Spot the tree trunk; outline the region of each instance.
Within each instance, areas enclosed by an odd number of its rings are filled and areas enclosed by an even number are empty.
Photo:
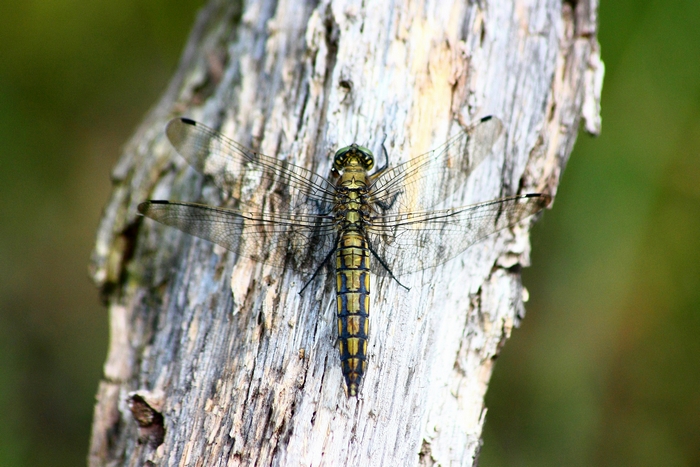
[[[160,102],[132,138],[113,173],[114,190],[98,232],[91,271],[109,307],[112,340],[98,392],[89,460],[91,465],[476,465],[485,415],[484,397],[498,351],[524,314],[519,267],[528,263],[530,221],[494,234],[444,265],[403,278],[411,289],[406,291],[389,278],[373,278],[369,363],[359,398],[346,398],[335,340],[335,298],[331,273],[316,279],[302,295],[298,293],[308,278],[294,271],[268,268],[209,243],[137,216],[136,205],[151,198],[221,204],[220,191],[186,165],[167,143],[163,127],[170,118],[181,115],[197,120],[264,154],[288,160],[326,177],[334,150],[352,143],[379,149],[384,138],[392,166],[443,143],[456,118],[466,122],[485,115],[499,116],[506,128],[505,152],[482,163],[472,190],[465,190],[464,204],[517,193],[546,192],[554,195],[582,118],[589,133],[600,131],[599,102],[603,70],[596,35],[597,0],[543,2],[481,1],[251,1],[240,7],[214,0],[200,14],[174,79]]]

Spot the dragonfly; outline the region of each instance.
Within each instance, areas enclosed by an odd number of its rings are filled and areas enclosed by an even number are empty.
[[[404,275],[438,266],[495,232],[513,226],[549,205],[551,198],[545,192],[517,195],[466,206],[452,207],[454,193],[464,186],[472,172],[492,151],[494,144],[504,133],[503,124],[496,117],[484,117],[466,128],[462,127],[441,146],[393,167],[388,167],[388,154],[383,144],[386,163],[375,171],[375,155],[367,148],[354,143],[335,152],[330,177],[324,177],[286,160],[267,156],[246,147],[216,131],[187,118],[175,118],[166,125],[166,135],[172,145],[196,171],[209,177],[230,198],[224,207],[176,201],[152,200],[141,203],[137,210],[143,215],[192,235],[211,241],[243,257],[278,268],[288,267],[311,276],[302,289],[306,288],[327,264],[335,268],[337,341],[347,397],[357,397],[367,368],[370,302],[370,274],[390,278],[406,288],[398,279]]]

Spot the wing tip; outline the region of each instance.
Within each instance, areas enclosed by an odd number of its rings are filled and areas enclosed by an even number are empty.
[[[165,132],[169,135],[172,130],[170,130],[178,125],[184,125],[197,126],[197,122],[189,118],[183,117],[176,117],[169,121],[165,127]]]
[[[540,200],[540,205],[544,208],[549,207],[553,200],[553,196],[547,193],[538,193],[537,196]]]
[[[535,199],[539,201],[537,204],[540,208],[544,208],[549,206],[552,202],[553,198],[551,194],[545,193],[527,193],[523,195],[520,195],[520,199]]]

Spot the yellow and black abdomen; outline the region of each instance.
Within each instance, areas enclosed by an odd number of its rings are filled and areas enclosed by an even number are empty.
[[[342,370],[347,386],[348,396],[357,396],[359,386],[367,366],[367,342],[369,327],[369,299],[370,287],[369,264],[369,249],[366,240],[358,230],[349,230],[341,234],[336,254],[337,323],[338,329],[338,341]]]

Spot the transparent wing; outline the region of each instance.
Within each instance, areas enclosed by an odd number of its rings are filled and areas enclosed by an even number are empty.
[[[140,213],[161,223],[175,227],[186,233],[211,241],[240,255],[270,266],[283,267],[287,261],[297,270],[301,272],[315,271],[334,247],[336,234],[331,217],[309,215],[301,213],[249,213],[227,208],[220,208],[199,204],[162,201],[147,201],[137,206]]]
[[[274,191],[284,199],[289,208],[312,214],[330,212],[335,187],[328,180],[301,167],[259,153],[247,148],[217,132],[201,124],[185,118],[177,118],[170,121],[166,128],[167,137],[173,146],[188,162],[197,171],[211,177],[216,185],[244,204],[256,205],[256,201],[250,202],[255,190],[246,189],[247,185],[258,189],[262,184],[266,191],[271,191],[272,184],[276,184]]]
[[[446,202],[458,189],[463,187],[472,171],[487,157],[500,147],[495,144],[503,139],[504,130],[502,122],[494,117],[485,117],[465,130],[460,128],[456,134],[440,147],[416,157],[407,162],[374,175],[371,190],[371,203],[386,214],[395,214],[412,211],[423,211],[434,209],[438,204]]]
[[[500,230],[514,225],[526,218],[540,211],[550,203],[551,197],[546,194],[526,194],[453,209],[380,215],[375,218],[367,229],[369,240],[372,248],[384,263],[383,265],[376,260],[371,263],[373,272],[379,275],[386,276],[391,274],[395,277],[436,266],[454,257],[478,241]]]
[[[243,256],[268,265],[282,267],[290,260],[297,271],[314,271],[334,247],[336,232],[333,225],[332,204],[335,188],[329,181],[303,168],[256,152],[199,123],[183,118],[170,120],[166,128],[166,135],[173,146],[195,170],[212,178],[216,185],[230,194],[238,202],[236,209],[215,207],[200,204],[164,201],[150,201],[140,204],[138,208],[140,213],[161,223],[175,227],[185,232],[216,243]],[[266,197],[257,196],[264,193]]]

